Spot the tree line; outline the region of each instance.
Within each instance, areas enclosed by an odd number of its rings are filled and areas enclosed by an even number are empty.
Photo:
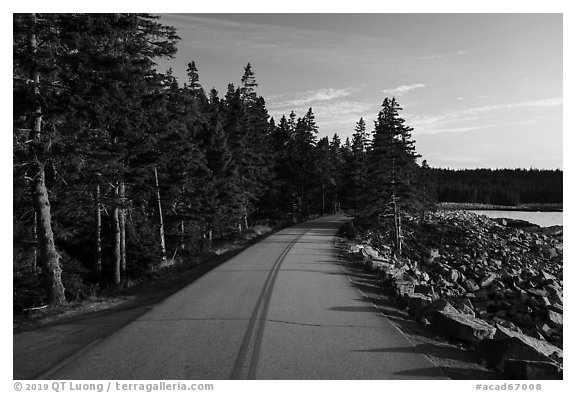
[[[523,169],[466,169],[456,170],[433,168],[426,168],[426,177],[430,179],[432,190],[438,202],[459,202],[493,204],[512,206],[522,204],[563,203],[563,172],[559,170]]]
[[[171,71],[158,72],[155,62],[158,58],[174,56],[179,38],[174,28],[160,24],[156,16],[145,14],[14,14],[13,59],[13,168],[14,286],[19,308],[42,304],[59,305],[102,288],[122,286],[128,279],[140,277],[178,255],[183,259],[209,250],[215,240],[230,237],[262,222],[294,222],[342,210],[373,219],[391,232],[398,252],[402,249],[402,221],[408,212],[418,212],[431,207],[434,197],[443,197],[445,171],[419,165],[412,132],[400,115],[401,107],[395,98],[385,98],[372,128],[359,118],[351,138],[342,141],[338,135],[320,138],[312,107],[299,116],[292,111],[276,120],[269,116],[264,98],[257,93],[258,81],[250,63],[245,66],[238,85],[230,83],[223,94],[213,88],[207,92],[201,84],[201,75],[194,61],[188,62],[186,82],[180,84]]]

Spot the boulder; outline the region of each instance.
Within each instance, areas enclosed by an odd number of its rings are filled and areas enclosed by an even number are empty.
[[[436,311],[432,314],[432,325],[435,330],[449,337],[458,339],[469,342],[476,342],[485,339],[493,338],[496,329],[485,321],[467,314],[461,313],[456,310],[446,310]]]
[[[478,290],[479,290],[480,287],[478,285],[473,279],[468,279],[464,282],[464,286],[468,292],[474,292]]]
[[[414,294],[414,290],[416,285],[413,279],[402,277],[393,279],[393,285],[396,295],[400,297],[412,296]]]
[[[523,380],[563,380],[563,372],[561,367],[557,363],[546,361],[536,361],[528,360],[510,359],[505,362],[504,369],[504,375],[506,378]]]
[[[363,247],[359,245],[355,244],[354,244],[350,246],[348,252],[352,254],[356,254],[360,253]]]
[[[371,263],[371,269],[385,271],[395,266],[393,264],[386,262],[374,260],[372,260]]]
[[[414,292],[420,294],[425,295],[431,298],[436,298],[437,296],[434,290],[434,287],[430,285],[422,284],[420,285],[416,285],[414,289]]]
[[[419,293],[415,293],[412,295],[407,297],[407,305],[409,314],[415,319],[419,319],[425,310],[430,306],[432,302],[431,298],[423,294]]]
[[[440,257],[440,253],[438,249],[430,249],[429,252],[429,257],[432,261],[433,260],[437,258]]]
[[[479,283],[480,287],[487,287],[491,285],[497,277],[497,275],[493,273],[490,273],[482,278]]]
[[[547,309],[547,321],[553,326],[558,328],[562,328],[563,326],[563,314],[554,311],[549,309],[548,311]]]
[[[558,313],[562,313],[563,315],[563,305],[558,303],[555,303],[547,307],[550,310],[554,311]]]
[[[563,353],[561,349],[545,341],[534,338],[519,332],[515,332],[497,324],[495,333],[493,339],[484,339],[477,344],[477,350],[482,358],[484,358],[488,365],[503,371],[507,360],[525,360],[549,362],[552,361],[557,362],[563,357]]]
[[[365,257],[373,259],[377,259],[380,258],[380,255],[378,251],[369,245],[363,245],[361,252]]]
[[[450,281],[454,283],[458,282],[460,275],[459,271],[455,269],[451,269],[449,277]]]
[[[546,288],[549,295],[549,299],[554,302],[561,303],[563,303],[563,291],[559,288],[555,286],[549,285]]]

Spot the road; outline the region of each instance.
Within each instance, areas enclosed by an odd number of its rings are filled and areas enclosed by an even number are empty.
[[[334,253],[335,232],[345,220],[345,216],[329,216],[303,223],[283,230],[250,247],[162,302],[123,328],[42,375],[41,379],[157,379],[161,380],[248,379],[422,379],[444,378],[442,372],[423,354],[410,350],[412,344],[392,323],[374,309],[351,284]]]

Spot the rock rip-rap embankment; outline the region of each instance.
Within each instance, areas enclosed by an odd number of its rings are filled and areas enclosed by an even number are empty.
[[[563,316],[563,285],[562,274],[563,242],[562,227],[541,228],[525,222],[489,218],[464,211],[440,211],[427,214],[423,219],[408,219],[404,221],[404,251],[401,257],[396,257],[388,245],[386,237],[377,231],[365,231],[349,249],[349,253],[360,263],[364,264],[380,276],[385,287],[393,290],[415,319],[447,337],[471,343],[487,364],[501,371],[507,377],[525,379],[562,379]]]

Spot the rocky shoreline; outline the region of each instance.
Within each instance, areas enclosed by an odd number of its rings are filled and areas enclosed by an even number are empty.
[[[348,252],[353,259],[378,275],[383,286],[394,292],[413,318],[422,324],[447,337],[469,343],[488,365],[502,373],[504,377],[518,379],[562,379],[563,351],[563,236],[562,227],[543,228],[517,220],[495,220],[469,212],[445,210],[429,213],[422,219],[407,218],[404,222],[404,252],[402,257],[394,256],[385,235],[375,230],[361,230],[348,247]]]
[[[553,212],[563,212],[563,203],[536,203],[515,205],[511,206],[507,205],[501,205],[478,203],[452,202],[442,202],[437,204],[437,208],[443,210],[493,210],[516,211],[530,211]]]

